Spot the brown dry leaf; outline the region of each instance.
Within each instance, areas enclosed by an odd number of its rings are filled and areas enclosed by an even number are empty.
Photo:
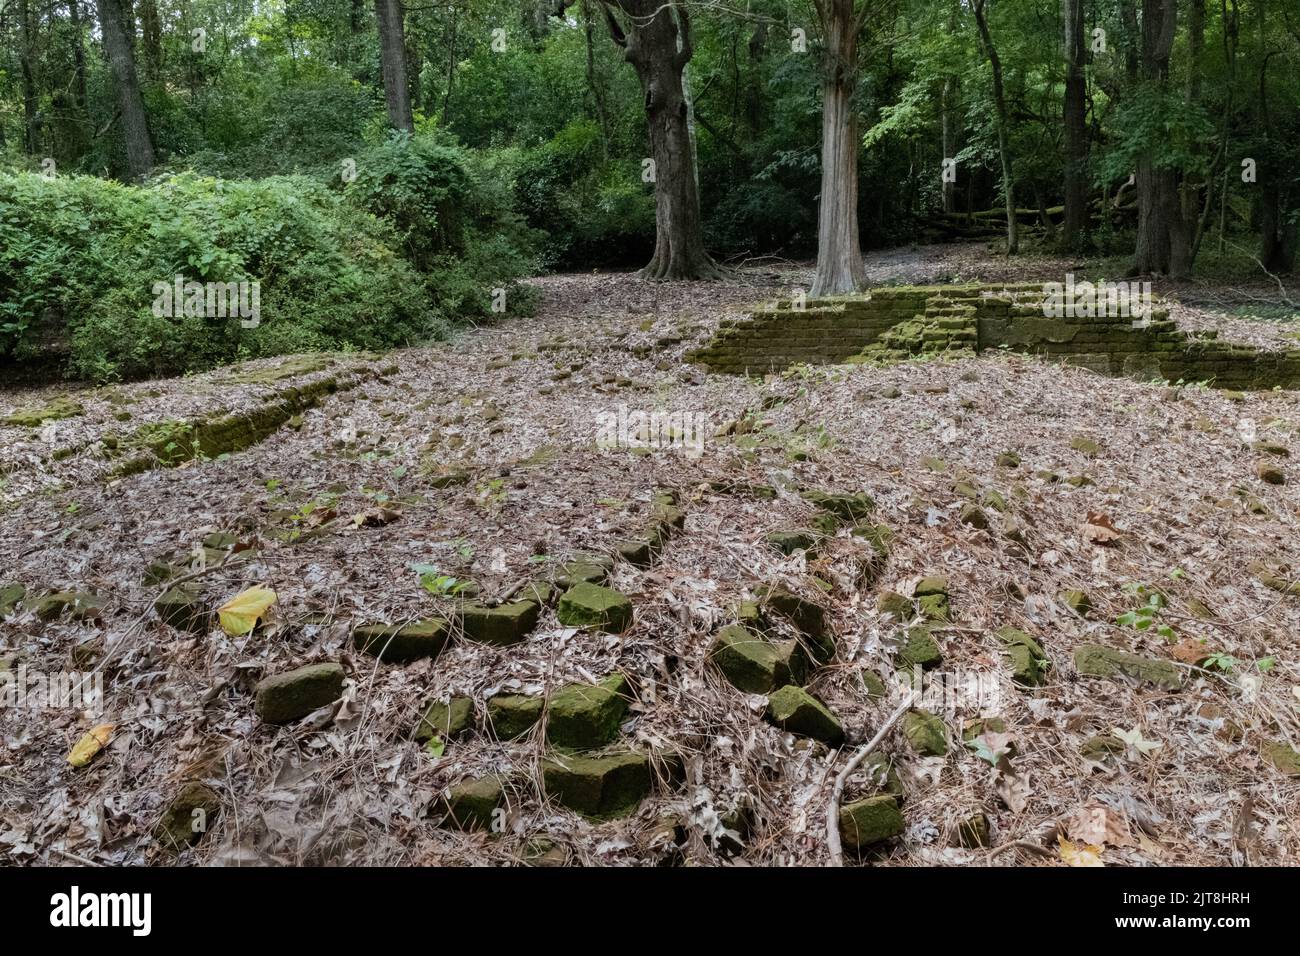
[[[108,743],[111,738],[115,725],[109,724],[102,724],[94,727],[85,734],[70,751],[67,757],[67,762],[74,767],[82,767],[88,764]]]
[[[1102,846],[1083,844],[1077,845],[1063,837],[1058,836],[1060,858],[1070,867],[1100,867],[1105,866],[1101,858]]]
[[[1146,854],[1154,859],[1160,859],[1165,853],[1165,848],[1160,844],[1154,841],[1143,832],[1139,831],[1137,837],[1139,848]]]
[[[386,508],[372,508],[354,515],[351,520],[354,527],[378,527],[387,525],[400,518],[400,512]]]
[[[1067,823],[1066,828],[1071,838],[1080,843],[1101,846],[1107,844],[1116,847],[1132,846],[1134,842],[1129,832],[1127,822],[1119,812],[1098,802],[1089,802],[1081,807]]]
[[[1192,665],[1198,665],[1212,654],[1214,651],[1201,642],[1191,638],[1184,638],[1176,645],[1168,649],[1169,654],[1177,660]]]
[[[995,788],[1007,807],[1014,813],[1021,813],[1027,806],[1029,797],[1034,793],[1033,788],[1022,778],[1013,773],[1004,770],[999,773],[995,784]]]
[[[322,526],[334,520],[337,516],[337,512],[333,509],[326,509],[313,510],[307,517],[306,521],[307,527],[314,528]]]
[[[1086,520],[1080,529],[1084,540],[1090,543],[1106,546],[1110,546],[1121,538],[1121,533],[1115,526],[1113,520],[1106,514],[1102,512],[1088,512]]]

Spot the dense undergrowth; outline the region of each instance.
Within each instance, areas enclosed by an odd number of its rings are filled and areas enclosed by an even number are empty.
[[[68,376],[100,381],[190,372],[242,359],[308,350],[370,349],[442,339],[457,322],[528,308],[529,294],[516,280],[535,269],[534,236],[513,209],[513,186],[505,169],[477,160],[471,152],[435,138],[400,136],[370,148],[329,175],[280,175],[257,179],[220,179],[186,171],[160,175],[143,185],[126,185],[90,176],[45,177],[31,173],[0,173],[0,359],[12,362],[54,357]],[[178,278],[205,283],[259,283],[259,313],[255,325],[242,316],[191,315],[159,302],[160,285],[171,285]]]

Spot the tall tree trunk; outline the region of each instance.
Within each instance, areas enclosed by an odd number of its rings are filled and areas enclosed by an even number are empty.
[[[23,148],[30,156],[37,156],[40,151],[40,122],[36,75],[35,26],[28,0],[17,0],[17,11],[19,39],[19,54],[24,121],[23,132]]]
[[[139,86],[132,48],[133,28],[129,34],[121,0],[96,0],[104,44],[117,90],[130,177],[136,180],[148,175],[155,163],[155,156]]]
[[[1264,56],[1260,65],[1257,116],[1263,134],[1264,146],[1258,169],[1258,181],[1260,190],[1258,224],[1260,231],[1260,263],[1271,273],[1289,273],[1294,265],[1297,249],[1297,227],[1287,217],[1288,197],[1282,178],[1287,175],[1280,151],[1273,145],[1273,124],[1267,98],[1267,72],[1269,60],[1276,54],[1272,51]],[[1261,13],[1261,40],[1263,36],[1263,26]]]
[[[458,22],[457,18],[458,13],[454,4],[450,10],[450,19],[447,31],[447,42],[448,58],[446,84],[443,101],[440,124],[445,127],[449,125],[450,119],[450,106],[453,90],[458,59],[456,49]]]
[[[695,162],[689,127],[689,107],[683,83],[683,71],[693,55],[690,17],[684,5],[656,0],[602,0],[610,33],[636,72],[641,85],[655,174],[656,222],[656,247],[650,263],[639,272],[645,279],[714,279],[722,274],[704,248]],[[611,2],[626,16],[626,28],[621,24],[610,7]]]
[[[1088,224],[1088,209],[1086,183],[1087,152],[1086,101],[1084,17],[1083,0],[1063,0],[1064,40],[1066,71],[1063,109],[1064,127],[1064,198],[1063,245],[1068,249],[1076,249]]]
[[[992,69],[997,132],[1007,219],[1007,255],[1018,253],[1018,227],[1012,166],[1009,143],[1008,117],[1000,59],[992,42],[985,11],[985,0],[974,0],[973,9],[981,44]]]
[[[818,253],[815,279],[810,294],[816,296],[852,293],[861,288],[866,280],[860,245],[858,214],[858,154],[860,142],[856,115],[852,101],[857,77],[857,46],[861,20],[855,12],[853,0],[817,0],[825,46],[826,60],[823,81],[821,176],[818,215]]]
[[[374,0],[381,51],[382,76],[389,122],[393,128],[414,132],[414,127],[405,54],[402,0]]]
[[[960,146],[961,123],[957,112],[959,103],[960,80],[955,74],[949,74],[944,77],[941,95],[941,135],[943,159],[955,159]],[[954,166],[951,182],[947,176],[941,178],[942,209],[946,213],[956,213],[956,196],[957,192],[956,171]],[[955,35],[958,29],[957,15],[958,7],[950,4],[948,24],[948,34]]]
[[[1222,147],[1220,144],[1204,180],[1205,200],[1203,206],[1200,196],[1201,185],[1184,175],[1180,183],[1179,197],[1182,228],[1185,234],[1179,242],[1186,244],[1185,263],[1185,274],[1190,275],[1199,249],[1203,218],[1202,209],[1208,210],[1213,190],[1213,180]],[[1185,95],[1189,110],[1196,107],[1201,97],[1203,75],[1202,66],[1205,32],[1205,0],[1187,0],[1188,18],[1188,56]]]
[[[955,159],[960,144],[958,135],[960,127],[956,114],[959,84],[958,77],[949,75],[944,78],[941,96],[941,134],[943,159]],[[953,178],[944,176],[941,182],[942,208],[945,213],[956,213],[956,194],[955,167]]]
[[[592,16],[591,0],[582,0],[581,5],[584,29],[586,53],[586,83],[594,104],[594,108],[601,131],[602,152],[604,159],[609,160],[612,134],[604,89],[597,75],[595,61],[594,20]]]
[[[1239,13],[1236,0],[1232,0],[1230,9],[1228,0],[1220,0],[1220,8],[1225,60],[1228,78],[1223,120],[1223,134],[1222,141],[1225,160],[1220,201],[1218,237],[1218,250],[1221,254],[1225,250],[1227,201],[1233,164],[1226,159],[1231,153],[1229,148],[1232,126],[1233,107],[1237,76],[1236,59],[1239,31]]]
[[[143,41],[144,67],[145,76],[152,81],[159,77],[162,63],[161,24],[155,0],[140,0],[140,17],[141,33]]]
[[[73,34],[74,82],[74,92],[78,107],[84,111],[88,104],[87,83],[87,74],[84,47],[84,40],[80,14],[80,0],[68,0],[69,20]]]
[[[1138,230],[1135,254],[1137,272],[1185,276],[1190,266],[1190,234],[1184,223],[1176,169],[1158,167],[1149,149],[1138,158],[1135,183],[1138,199]],[[1158,90],[1167,87],[1169,76],[1169,61],[1176,31],[1177,0],[1144,0],[1141,19],[1141,78]]]

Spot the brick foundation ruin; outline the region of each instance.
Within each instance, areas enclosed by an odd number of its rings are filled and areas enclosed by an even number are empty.
[[[1004,348],[1039,355],[1108,375],[1186,383],[1205,382],[1220,388],[1245,390],[1300,386],[1300,349],[1275,352],[1218,340],[1216,332],[1187,333],[1178,329],[1158,299],[1148,315],[1138,319],[1126,314],[1053,318],[1043,283],[1026,284],[883,287],[861,296],[808,300],[801,308],[789,301],[772,303],[752,313],[748,319],[727,321],[710,342],[686,356],[718,373],[759,374],[801,365],[903,361],[909,358]]]

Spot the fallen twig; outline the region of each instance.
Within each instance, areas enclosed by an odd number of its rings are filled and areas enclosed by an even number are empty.
[[[872,739],[858,749],[835,780],[828,809],[827,826],[827,843],[830,856],[830,866],[841,867],[844,863],[838,821],[840,804],[843,790],[848,778],[869,753],[876,748],[889,730],[913,704],[919,695],[914,689],[887,719]]]

